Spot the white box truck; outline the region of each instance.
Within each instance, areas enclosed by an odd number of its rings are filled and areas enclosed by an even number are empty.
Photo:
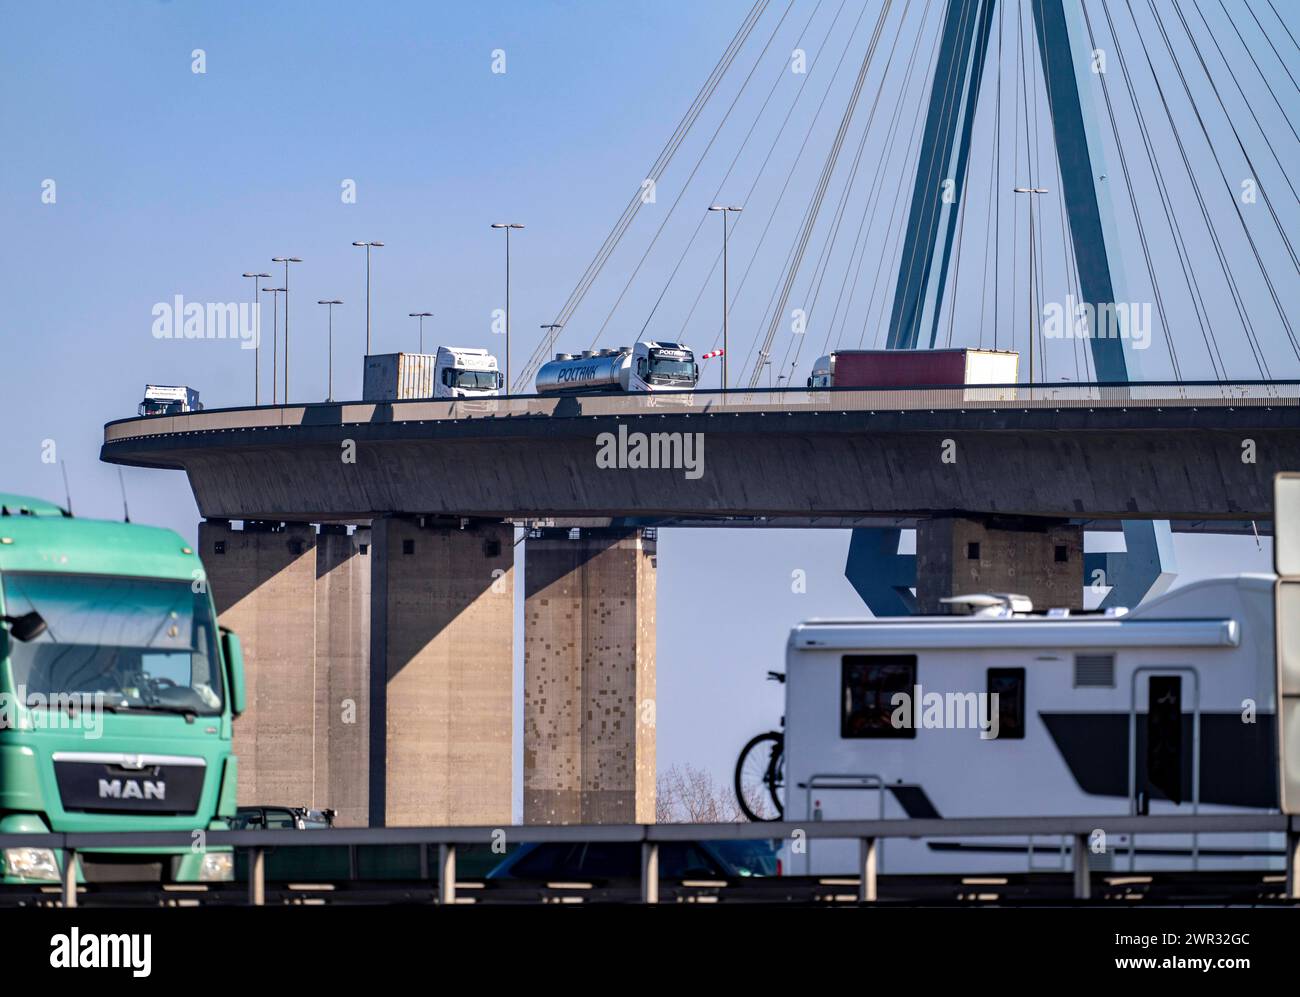
[[[138,408],[139,414],[143,416],[170,415],[186,412],[201,411],[203,407],[199,399],[199,392],[187,386],[151,385],[146,385],[143,399]]]
[[[417,399],[443,399],[489,397],[499,395],[504,385],[504,377],[498,369],[497,358],[484,349],[457,347],[439,347],[435,354],[398,353],[366,356],[363,383],[363,401],[387,401]]]

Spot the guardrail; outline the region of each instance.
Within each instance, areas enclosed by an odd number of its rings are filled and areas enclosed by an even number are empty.
[[[1300,901],[1300,817],[1259,813],[1132,816],[1123,815],[853,820],[716,824],[539,825],[333,829],[317,831],[281,830],[206,831],[206,844],[249,851],[249,903],[258,907],[265,904],[265,854],[270,848],[367,845],[438,845],[438,898],[442,904],[456,903],[456,845],[482,844],[502,835],[516,843],[582,842],[628,842],[641,844],[641,901],[647,904],[659,902],[659,845],[664,842],[700,840],[757,840],[790,839],[797,832],[808,839],[856,840],[859,845],[858,900],[865,903],[877,900],[877,842],[891,838],[909,838],[1066,836],[1073,840],[1073,893],[1077,900],[1091,897],[1090,836],[1100,828],[1108,835],[1143,834],[1286,833],[1287,898]],[[77,853],[119,848],[193,847],[191,831],[167,832],[91,832],[0,834],[0,847],[42,847],[62,852],[62,900],[66,908],[77,906]]]
[[[195,432],[311,426],[544,417],[606,417],[672,414],[682,415],[996,409],[1223,407],[1300,406],[1300,381],[1240,382],[1142,382],[1119,384],[986,385],[955,387],[776,389],[738,389],[707,391],[549,396],[507,396],[475,399],[324,402],[293,405],[227,408],[168,416],[135,417],[107,423],[104,442]]]

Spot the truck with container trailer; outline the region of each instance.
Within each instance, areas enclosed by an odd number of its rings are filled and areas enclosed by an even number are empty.
[[[536,388],[538,395],[558,395],[642,392],[677,392],[694,390],[699,380],[699,367],[690,348],[678,342],[639,341],[633,345],[595,351],[586,351],[579,355],[559,353],[537,371]]]
[[[237,761],[232,751],[232,723],[245,707],[242,656],[237,636],[219,626],[200,560],[180,536],[170,530],[128,523],[78,519],[51,503],[16,495],[0,495],[0,818],[0,833],[223,830],[236,812]],[[198,839],[183,847],[88,848],[77,853],[77,877],[80,882],[217,882],[234,878],[230,848],[204,848]],[[38,884],[61,879],[63,856],[56,850],[35,846],[0,850],[0,882]]]
[[[807,384],[807,388],[904,388],[949,387],[968,385],[1015,385],[1018,378],[1018,353],[1013,351],[956,348],[927,350],[842,350],[817,358]]]
[[[363,385],[363,401],[388,401],[414,399],[447,399],[493,397],[499,395],[504,387],[504,376],[498,369],[497,358],[484,349],[460,347],[439,347],[434,354],[403,353],[370,355],[365,358]]]

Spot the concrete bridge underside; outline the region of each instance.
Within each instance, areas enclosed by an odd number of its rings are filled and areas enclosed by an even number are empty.
[[[1078,605],[1083,520],[1172,519],[1207,524],[1269,519],[1273,473],[1300,467],[1300,407],[1295,396],[1239,405],[1219,400],[1134,404],[871,408],[880,398],[840,398],[845,407],[786,412],[629,400],[627,412],[609,400],[504,400],[494,416],[444,403],[343,404],[216,412],[117,423],[106,426],[105,461],[186,471],[203,515],[199,547],[223,621],[244,635],[252,705],[238,732],[243,801],[335,806],[347,824],[507,824],[511,819],[514,532],[510,520],[626,528],[531,530],[525,567],[524,819],[529,822],[641,822],[654,813],[654,541],[632,523],[770,518],[791,525],[883,518],[919,520],[916,602],[932,612],[955,589],[1021,590],[1054,605]],[[636,434],[702,434],[683,467],[608,467],[612,439],[615,462],[626,462]]]
[[[962,514],[1067,518],[1270,519],[1273,473],[1300,466],[1300,406],[1275,406],[794,413],[639,414],[626,417],[487,418],[440,421],[391,421],[331,422],[325,405],[311,423],[131,436],[105,441],[103,457],[111,462],[186,470],[202,513],[209,518],[360,522],[391,512],[508,519],[544,517],[915,516]],[[702,433],[701,471],[598,467],[601,433],[618,434],[621,425],[629,433]]]

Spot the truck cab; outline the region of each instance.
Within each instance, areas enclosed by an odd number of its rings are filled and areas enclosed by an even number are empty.
[[[484,349],[470,348],[439,347],[436,356],[435,383],[434,397],[441,398],[483,397],[499,395],[504,387],[504,375],[498,371],[497,358]]]
[[[235,812],[237,765],[231,743],[233,722],[244,706],[242,656],[236,635],[220,628],[200,560],[180,536],[169,530],[133,524],[75,519],[56,506],[20,496],[0,495],[0,826],[0,833],[223,830]],[[231,880],[234,867],[229,849],[204,848],[199,835],[192,846],[78,851],[78,879],[83,882],[198,882]],[[62,856],[49,848],[27,847],[0,850],[0,882],[36,883],[58,881]]]
[[[165,385],[151,385],[146,385],[143,399],[138,408],[139,415],[144,416],[172,415],[203,410],[198,391],[187,386]]]

